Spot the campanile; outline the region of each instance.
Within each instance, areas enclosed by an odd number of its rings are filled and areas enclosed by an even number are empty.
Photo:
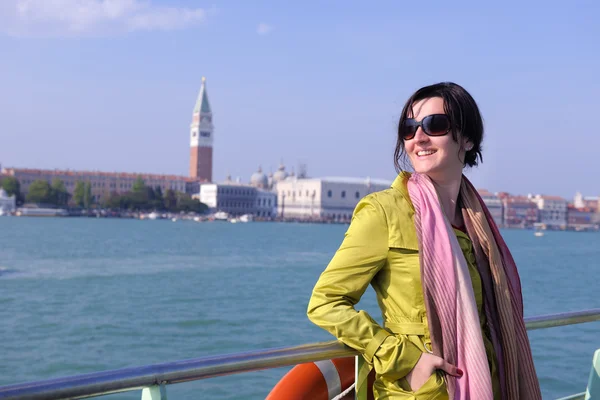
[[[200,91],[193,112],[192,123],[190,127],[190,166],[189,173],[190,177],[209,182],[212,181],[213,151],[213,137],[214,127],[212,121],[213,115],[209,104],[206,86],[206,79],[203,77]]]

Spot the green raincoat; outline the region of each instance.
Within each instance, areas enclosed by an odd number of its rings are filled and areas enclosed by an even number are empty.
[[[436,371],[422,387],[412,391],[405,377],[415,366],[423,352],[432,350],[421,283],[418,244],[413,218],[414,210],[406,186],[410,173],[402,172],[389,189],[370,194],[361,200],[355,209],[352,221],[339,248],[316,284],[309,303],[307,315],[312,322],[328,331],[345,344],[360,351],[365,359],[377,372],[373,390],[376,399],[448,399],[443,371]],[[491,371],[495,398],[499,398],[499,386],[495,356],[482,306],[483,301],[481,281],[476,266],[472,245],[468,236],[460,230],[454,229],[467,262],[472,281],[484,339],[484,343]],[[370,283],[374,288],[384,321],[383,327],[364,311],[358,311],[354,308]]]

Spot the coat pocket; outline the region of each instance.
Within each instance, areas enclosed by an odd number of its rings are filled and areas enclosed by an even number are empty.
[[[442,371],[435,371],[430,377],[421,387],[414,391],[410,387],[405,377],[393,382],[381,378],[375,381],[374,386],[374,391],[377,399],[382,400],[448,400],[448,395]]]

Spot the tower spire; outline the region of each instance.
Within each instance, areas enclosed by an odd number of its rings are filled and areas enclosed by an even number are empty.
[[[194,109],[193,113],[211,113],[211,110],[208,98],[206,87],[206,78],[202,76],[202,82],[200,90]]]

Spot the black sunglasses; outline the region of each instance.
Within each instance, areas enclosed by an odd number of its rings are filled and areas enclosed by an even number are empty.
[[[408,140],[413,139],[419,126],[422,128],[423,132],[429,136],[442,136],[446,134],[450,131],[451,127],[450,121],[448,116],[444,114],[434,114],[424,117],[421,121],[417,121],[413,118],[406,118],[399,130],[400,135],[402,136],[404,140]]]

